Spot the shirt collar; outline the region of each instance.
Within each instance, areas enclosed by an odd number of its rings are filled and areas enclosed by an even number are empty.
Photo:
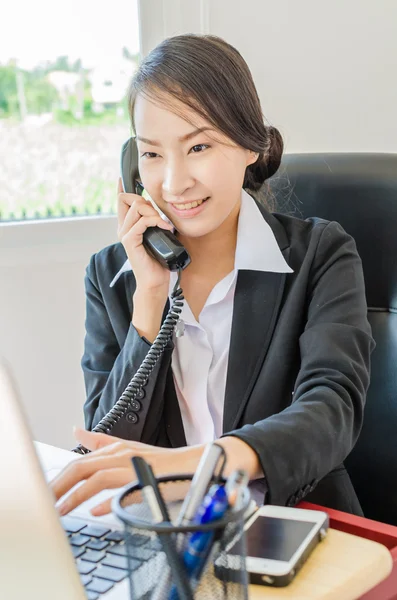
[[[251,270],[267,272],[289,273],[293,272],[285,260],[270,225],[266,222],[254,199],[242,188],[241,203],[238,225],[235,259],[235,271],[242,270]],[[127,259],[111,282],[109,287],[113,287],[121,275],[125,272],[132,270],[129,260]]]
[[[266,221],[263,216],[254,199],[244,190],[242,190],[241,203],[238,226],[235,259],[235,270],[251,270],[268,272],[289,273],[293,272],[285,260],[270,225]]]

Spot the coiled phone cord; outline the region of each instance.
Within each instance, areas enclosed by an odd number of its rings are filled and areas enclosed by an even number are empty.
[[[102,433],[109,433],[116,423],[127,413],[128,409],[133,407],[136,397],[148,380],[150,375],[158,361],[161,357],[166,346],[172,335],[181,313],[184,300],[183,292],[179,285],[182,271],[182,269],[178,269],[178,277],[171,296],[172,304],[161,328],[157,336],[142,363],[125,390],[113,407],[100,421],[91,431]],[[72,451],[83,455],[91,451],[80,444]]]

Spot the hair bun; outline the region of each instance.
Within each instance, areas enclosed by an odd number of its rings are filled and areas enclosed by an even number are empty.
[[[284,145],[282,137],[278,129],[272,126],[267,126],[266,129],[268,150],[259,154],[258,160],[247,168],[243,187],[257,192],[262,186],[264,182],[275,174],[280,166]]]
[[[268,130],[271,142],[270,143],[269,153],[268,158],[268,178],[272,177],[276,173],[280,166],[281,161],[284,147],[283,139],[278,129],[272,126],[268,126]]]

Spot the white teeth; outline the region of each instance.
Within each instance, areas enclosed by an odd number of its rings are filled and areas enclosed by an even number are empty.
[[[177,207],[178,210],[188,210],[196,207],[200,205],[204,202],[204,199],[197,202],[198,201],[191,202],[193,203],[182,204],[178,204]]]

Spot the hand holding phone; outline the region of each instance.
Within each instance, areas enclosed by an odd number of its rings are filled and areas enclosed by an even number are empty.
[[[163,230],[172,231],[172,226],[165,222],[153,206],[138,194],[124,192],[121,177],[118,186],[118,238],[124,247],[134,273],[138,288],[144,293],[151,293],[155,291],[159,293],[164,292],[164,299],[168,294],[170,272],[151,256],[147,252],[143,245],[143,236],[148,227],[158,227]]]
[[[138,151],[135,138],[131,137],[122,145],[120,164],[121,176],[119,183],[118,213],[119,219],[119,238],[125,248],[136,278],[136,288],[133,301],[134,305],[132,322],[139,334],[150,341],[154,341],[159,333],[164,307],[169,291],[170,271],[183,270],[190,262],[190,256],[173,232],[173,226],[150,197],[146,193],[140,180]],[[179,288],[177,302],[183,301],[182,292]],[[176,313],[170,316],[171,321],[178,320]]]
[[[163,266],[171,271],[180,271],[185,268],[190,264],[190,257],[187,251],[174,234],[172,230],[166,231],[164,227],[155,225],[149,226],[143,234],[143,245],[148,253],[154,258]],[[139,157],[137,145],[135,137],[130,137],[123,145],[121,153],[121,172],[122,186],[125,192],[135,193],[143,196],[155,209],[159,213],[163,220],[167,222],[172,226],[172,224],[166,216],[159,208],[144,188],[140,179],[139,168]]]

